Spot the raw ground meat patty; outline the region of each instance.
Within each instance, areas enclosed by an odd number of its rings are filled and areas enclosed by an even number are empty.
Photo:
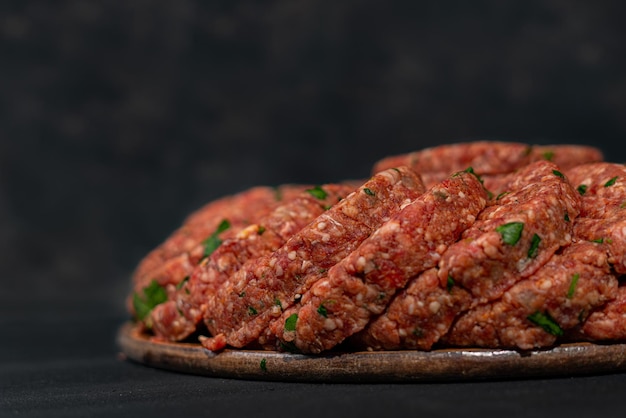
[[[187,281],[176,287],[175,293],[168,302],[159,305],[154,308],[151,315],[153,331],[157,337],[166,340],[176,341],[184,339],[195,331],[204,314],[206,296],[212,293],[246,262],[275,251],[293,235],[334,204],[347,196],[356,186],[349,184],[329,184],[305,189],[295,196],[284,199],[267,215],[259,219],[258,222],[243,229],[236,236],[225,240],[209,255],[196,266]]]
[[[594,162],[604,160],[602,154],[597,148],[578,145],[561,145],[533,146],[521,143],[484,141],[460,143],[429,148],[407,154],[388,157],[374,164],[373,172],[400,165],[406,165],[421,173],[442,173],[446,176],[458,171],[471,167],[479,175],[490,175],[510,173],[533,162],[541,160],[551,161],[564,169],[583,163]]]
[[[317,353],[331,348],[364,327],[373,315],[380,314],[389,302],[397,289],[402,289],[410,278],[436,265],[447,246],[455,242],[463,231],[471,225],[487,203],[487,194],[477,177],[469,172],[458,172],[405,206],[349,255],[329,270],[327,276],[316,282],[302,298],[301,304],[285,311],[280,319],[274,322],[268,330],[279,338],[281,344],[293,343],[297,349],[303,352]]]
[[[308,290],[313,283],[331,267],[351,252],[404,204],[411,201],[425,191],[417,174],[404,166],[379,172],[354,192],[324,213],[292,237],[280,248],[271,254],[259,258],[239,270],[214,294],[207,297],[206,324],[214,338],[202,340],[204,346],[213,350],[222,348],[226,344],[236,347],[243,347],[256,340],[274,318],[279,317],[283,309],[287,309]]]
[[[227,347],[294,351],[314,354],[332,350],[423,350],[461,346],[528,350],[573,341],[613,342],[626,340],[626,165],[605,162],[599,149],[583,145],[533,145],[509,142],[479,141],[438,146],[382,159],[373,166],[371,179],[317,186],[299,185],[254,188],[210,202],[188,217],[179,228],[140,262],[134,273],[128,307],[138,324],[156,340],[185,341],[198,338],[204,347],[215,352]]]

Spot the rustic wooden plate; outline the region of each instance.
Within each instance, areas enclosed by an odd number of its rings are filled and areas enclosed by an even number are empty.
[[[123,325],[118,332],[117,341],[122,353],[131,360],[153,367],[205,376],[261,380],[339,382],[394,382],[471,380],[569,376],[587,374],[598,374],[626,371],[626,344],[601,345],[586,343],[566,344],[547,350],[540,350],[522,353],[512,350],[464,349],[444,349],[427,352],[417,351],[396,351],[335,353],[316,356],[257,350],[234,350],[228,349],[216,354],[205,349],[199,344],[154,342],[130,322]]]

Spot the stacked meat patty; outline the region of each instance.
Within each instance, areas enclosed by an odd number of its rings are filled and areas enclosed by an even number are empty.
[[[529,349],[552,346],[564,341],[618,341],[626,339],[626,247],[626,166],[603,161],[602,153],[593,147],[576,145],[533,146],[519,143],[484,141],[439,146],[379,160],[368,180],[319,185],[287,185],[276,188],[258,187],[214,201],[190,216],[181,227],[141,262],[135,273],[128,307],[138,323],[157,340],[181,341],[197,338],[207,350],[218,351],[226,347],[256,348],[317,354],[331,349],[356,350],[432,349],[439,347],[472,347]]]

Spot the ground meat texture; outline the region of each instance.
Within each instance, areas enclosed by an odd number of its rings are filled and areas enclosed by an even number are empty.
[[[457,320],[444,340],[446,345],[461,346],[473,346],[493,348],[501,347],[516,348],[525,350],[554,345],[566,330],[579,326],[593,309],[601,306],[614,297],[617,290],[617,279],[610,271],[606,256],[600,249],[588,243],[577,243],[566,248],[562,254],[555,254],[549,262],[525,280],[519,282],[506,292],[500,300],[486,305],[481,305],[465,313]]]
[[[457,286],[442,287],[438,277],[436,268],[432,268],[412,279],[406,288],[396,295],[383,314],[372,320],[365,329],[354,336],[350,341],[355,345],[364,349],[373,350],[388,350],[409,349],[430,350],[447,332],[453,321],[459,313],[468,309],[471,301],[471,294]]]
[[[439,265],[439,275],[442,286],[451,281],[467,289],[476,299],[477,303],[497,299],[518,280],[529,276],[545,263],[559,247],[569,244],[572,238],[572,220],[578,215],[579,196],[553,164],[554,169],[542,177],[540,182],[532,182],[518,190],[513,190],[483,211],[474,225],[465,231],[461,240],[450,247],[443,256]],[[550,168],[544,162],[532,164],[527,171],[534,167],[545,171]]]
[[[616,209],[626,207],[626,166],[620,164],[608,163],[593,163],[580,165],[567,170],[566,173],[572,185],[577,188],[581,196],[581,217],[602,218],[613,216],[612,212]]]
[[[589,241],[595,244],[608,253],[608,259],[615,272],[621,275],[626,273],[626,208],[615,209],[613,216],[605,219],[579,218],[574,221],[574,234],[577,239]]]
[[[551,161],[564,168],[588,162],[602,161],[602,153],[596,148],[578,145],[563,145],[533,146],[521,143],[486,141],[476,141],[478,142],[459,143],[428,148],[407,154],[388,157],[376,163],[373,172],[400,165],[408,165],[420,173],[442,173],[448,174],[471,167],[480,175],[486,175],[510,173],[524,166],[536,161],[543,160]]]
[[[626,341],[626,285],[622,284],[617,290],[615,299],[610,301],[600,309],[591,313],[585,322],[578,337],[588,340],[601,342],[616,341]]]
[[[248,224],[264,216],[282,201],[290,200],[310,186],[298,185],[285,185],[276,188],[264,187],[256,187],[237,194],[219,199],[208,204],[188,217],[180,228],[141,262],[133,277],[133,292],[127,299],[127,309],[136,317],[133,301],[135,295],[142,295],[144,290],[154,282],[167,289],[168,295],[176,294],[172,289],[190,276],[197,265],[205,256],[207,247],[203,241],[213,236],[214,243],[232,237]],[[163,317],[172,318],[172,313]]]
[[[209,203],[186,218],[181,227],[177,230],[157,248],[149,253],[140,263],[133,275],[136,290],[142,288],[155,279],[162,285],[169,283],[177,283],[189,274],[170,278],[166,272],[178,268],[171,265],[178,263],[184,271],[187,264],[196,265],[203,253],[201,242],[213,234],[223,220],[227,219],[230,225],[229,229],[222,234],[222,239],[234,236],[238,231],[269,213],[284,200],[290,200],[310,186],[298,185],[284,185],[276,188],[259,186],[234,195],[221,198]],[[163,266],[169,261],[170,266]]]
[[[283,309],[287,309],[328,269],[346,256],[404,205],[423,193],[424,189],[419,176],[407,167],[401,167],[384,171],[376,175],[340,202],[318,217],[310,224],[288,240],[286,244],[271,254],[258,258],[235,273],[215,294],[208,298],[205,322],[214,338],[201,338],[202,345],[211,350],[222,349],[222,341],[234,347],[243,347],[256,340],[273,319],[280,315]]]
[[[355,188],[348,184],[328,184],[310,188],[302,192],[296,197],[285,200],[268,215],[261,219],[258,224],[250,225],[241,231],[233,238],[226,240],[194,269],[189,279],[181,288],[177,290],[172,302],[159,305],[152,310],[152,330],[159,339],[178,341],[187,337],[195,331],[204,313],[204,302],[208,294],[212,293],[244,264],[248,261],[273,252],[281,246],[291,237],[314,219],[350,193]]]
[[[397,290],[403,288],[410,278],[436,265],[446,248],[458,239],[463,231],[473,223],[477,215],[486,205],[487,195],[478,178],[467,172],[459,172],[437,185],[403,208],[366,240],[351,254],[329,270],[327,276],[316,282],[302,298],[301,305],[284,313],[282,317],[271,325],[270,329],[283,344],[293,343],[300,352],[315,353],[330,349],[351,335],[363,329],[373,315],[381,314]],[[294,313],[297,317],[294,328],[284,325]]]

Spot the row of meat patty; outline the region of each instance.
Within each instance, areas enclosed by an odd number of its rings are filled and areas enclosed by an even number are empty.
[[[429,349],[454,346],[529,349],[552,346],[565,341],[620,341],[626,339],[626,284],[621,279],[626,273],[626,165],[604,162],[601,152],[593,147],[577,145],[532,146],[520,143],[483,141],[438,146],[377,161],[368,180],[319,185],[286,185],[274,188],[261,186],[211,202],[191,215],[167,240],[143,259],[133,275],[133,290],[127,302],[133,317],[157,340],[179,341],[195,339],[214,352],[227,347],[318,353],[333,349],[352,350]]]

